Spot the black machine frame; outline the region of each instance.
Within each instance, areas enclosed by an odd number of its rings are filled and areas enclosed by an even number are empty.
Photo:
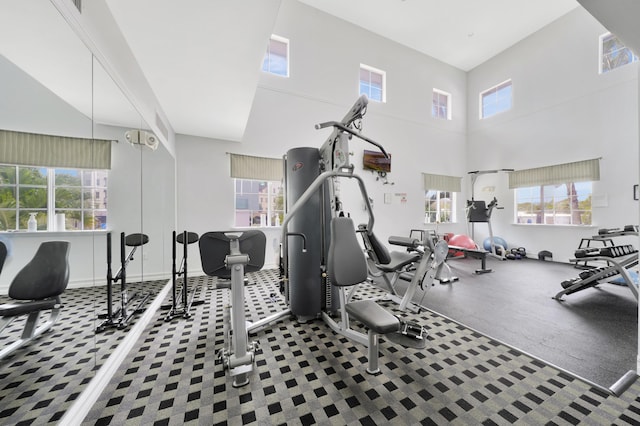
[[[96,332],[102,332],[109,328],[126,329],[134,315],[144,310],[143,306],[150,297],[150,293],[134,293],[130,298],[127,287],[127,279],[126,269],[130,261],[134,259],[134,255],[138,247],[142,246],[148,243],[149,239],[146,234],[138,233],[134,233],[126,236],[122,231],[120,235],[120,262],[121,266],[115,276],[112,273],[112,244],[111,231],[106,235],[107,241],[107,283],[106,287],[107,295],[107,312],[97,317],[105,320],[96,328]],[[114,310],[113,305],[113,285],[119,281],[120,283],[120,306]],[[126,246],[131,247],[130,252],[125,256]],[[134,307],[129,306],[135,303]]]

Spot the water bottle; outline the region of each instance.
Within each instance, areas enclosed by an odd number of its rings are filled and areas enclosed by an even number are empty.
[[[28,230],[29,232],[33,232],[37,231],[37,225],[36,214],[38,213],[30,213],[30,217],[28,221]]]

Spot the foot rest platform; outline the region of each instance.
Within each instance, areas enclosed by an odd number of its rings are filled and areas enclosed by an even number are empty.
[[[62,307],[59,301],[55,299],[44,299],[46,300],[41,300],[12,303],[8,303],[0,305],[0,317],[9,317],[22,315],[38,311],[52,309]]]
[[[400,320],[401,323],[400,330],[394,333],[387,334],[385,338],[392,342],[408,348],[423,349],[426,347],[428,333],[426,329],[417,323]]]
[[[346,304],[346,312],[354,319],[360,322],[374,332],[380,334],[386,334],[399,331],[400,325],[400,320],[381,306],[372,300],[361,300]]]

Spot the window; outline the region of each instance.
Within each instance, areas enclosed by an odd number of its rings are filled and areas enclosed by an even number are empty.
[[[564,184],[525,187],[516,189],[516,222],[523,224],[568,225],[592,225],[592,182],[569,182]]]
[[[614,35],[610,33],[600,36],[600,73],[605,73],[614,69],[633,62],[638,61],[638,57],[628,48]]]
[[[10,165],[0,165],[0,230],[26,230],[30,213],[36,213],[38,224],[38,230],[53,230],[55,214],[65,213],[65,230],[105,229],[107,225],[107,171],[45,168]],[[96,197],[100,191],[101,198]],[[99,185],[100,180],[105,185]],[[92,185],[93,181],[98,185]]]
[[[441,91],[437,89],[433,89],[432,112],[432,117],[440,119],[451,120],[451,108],[450,104],[451,100],[451,94]]]
[[[289,77],[289,41],[286,39],[278,36],[272,35],[269,41],[266,54],[265,55],[262,66],[262,71],[273,74],[285,77]]]
[[[283,187],[280,181],[265,181],[234,178],[235,190],[235,227],[265,227],[280,226],[284,218],[284,206]]]
[[[385,84],[386,76],[385,72],[366,65],[360,64],[359,91],[359,95],[365,94],[369,100],[372,100],[380,102],[386,102],[385,89],[386,91]]]
[[[510,109],[512,105],[512,83],[510,79],[485,91],[480,94],[480,118],[486,118]]]
[[[454,210],[455,202],[455,194],[456,193],[436,190],[425,190],[425,223],[453,223],[455,220]]]

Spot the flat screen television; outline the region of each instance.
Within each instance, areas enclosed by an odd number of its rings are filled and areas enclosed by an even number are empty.
[[[387,173],[391,172],[391,154],[389,154],[389,158],[386,158],[382,152],[376,151],[364,150],[363,155],[363,169],[368,170]]]

